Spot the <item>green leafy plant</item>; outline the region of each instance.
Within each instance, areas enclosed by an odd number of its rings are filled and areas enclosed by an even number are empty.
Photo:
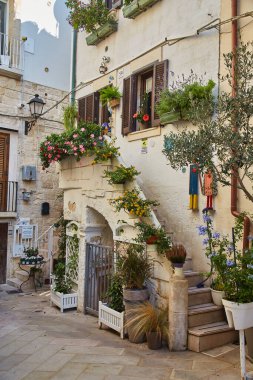
[[[129,245],[125,253],[118,256],[117,259],[117,272],[124,286],[129,289],[142,289],[144,285],[144,282],[150,278],[152,271],[152,262],[150,262],[146,254],[143,246],[136,244],[129,244]]]
[[[185,247],[181,244],[173,244],[171,248],[166,252],[166,256],[169,261],[174,264],[180,263],[180,264],[185,262],[185,261],[187,254]]]
[[[182,81],[178,80],[169,88],[161,92],[159,101],[156,106],[156,111],[160,117],[160,119],[167,118],[168,122],[172,122],[180,119],[195,122],[201,118],[206,117],[210,117],[212,115],[214,108],[214,98],[212,93],[215,83],[210,79],[206,85],[204,85],[202,80],[198,79],[193,73],[187,78],[183,77]]]
[[[133,1],[134,0],[124,0],[124,5],[130,5]]]
[[[114,141],[108,142],[105,140],[102,144],[95,148],[94,152],[95,156],[93,163],[94,164],[103,162],[116,157],[120,155],[119,151],[119,147],[115,147],[114,145]]]
[[[72,283],[68,276],[66,274],[66,270],[65,263],[59,262],[58,262],[55,268],[54,275],[55,275],[54,284],[54,291],[66,294],[70,293],[72,288]]]
[[[156,201],[154,201],[140,198],[139,194],[140,194],[139,190],[135,189],[127,191],[126,191],[122,194],[124,195],[110,200],[110,204],[114,206],[116,211],[124,210],[129,212],[129,214],[139,216],[137,217],[147,216],[149,215],[151,210],[151,206],[157,206],[160,204]]]
[[[97,27],[104,25],[107,21],[112,22],[116,22],[114,18],[109,14],[109,10],[106,6],[104,0],[90,0],[88,4],[84,4],[82,1],[72,0],[67,0],[65,3],[70,11],[70,13],[67,20],[75,29],[80,30],[86,30],[87,33],[91,33],[96,31]]]
[[[126,327],[130,327],[135,337],[143,333],[158,332],[165,336],[168,331],[167,310],[160,310],[156,308],[149,302],[144,303],[140,304],[127,311],[126,318],[127,320]]]
[[[137,171],[134,166],[126,167],[125,167],[122,165],[118,166],[115,167],[117,168],[113,171],[106,170],[104,171],[106,179],[107,178],[109,178],[108,183],[111,184],[124,184],[129,181],[133,180],[134,177],[140,174],[141,173]]]
[[[163,152],[167,158],[172,168],[178,170],[189,165],[194,162],[198,165],[200,173],[210,172],[215,173],[216,181],[224,186],[231,186],[231,174],[233,174],[237,181],[237,186],[252,203],[253,201],[252,187],[253,173],[253,156],[252,152],[253,130],[253,93],[252,89],[253,71],[253,42],[245,44],[242,43],[235,52],[224,55],[224,60],[226,69],[226,73],[221,79],[225,85],[229,85],[231,92],[233,86],[231,66],[235,67],[236,90],[233,98],[229,92],[220,91],[217,101],[217,111],[213,119],[203,117],[197,123],[198,129],[189,131],[184,131],[177,133],[169,133],[164,140],[164,148]]]
[[[37,257],[39,253],[38,248],[36,247],[28,247],[24,248],[24,252],[23,250],[24,253],[28,258],[33,257]]]
[[[148,93],[144,93],[142,97],[140,106],[138,111],[135,111],[137,112],[133,114],[133,118],[137,120],[139,122],[143,124],[146,124],[150,122],[149,109],[149,95]]]
[[[100,90],[100,99],[102,103],[102,105],[106,105],[108,101],[115,99],[119,99],[121,98],[121,94],[118,88],[119,87],[112,86],[108,86]]]
[[[142,221],[140,222],[135,223],[135,225],[139,230],[140,231],[138,235],[137,236],[136,241],[140,243],[155,244],[157,245],[157,251],[159,254],[163,254],[171,248],[171,240],[170,238],[162,227],[158,228]]]
[[[108,290],[106,295],[108,299],[108,306],[114,310],[120,312],[124,311],[123,296],[123,292],[122,281],[118,273],[116,273],[112,276]]]
[[[74,105],[69,105],[63,108],[64,112],[63,115],[64,127],[66,131],[71,133],[75,128],[75,124],[78,114],[78,112],[76,104],[72,104]]]

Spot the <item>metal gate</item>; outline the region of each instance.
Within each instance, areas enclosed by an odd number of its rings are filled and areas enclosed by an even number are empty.
[[[93,315],[98,316],[98,305],[100,300],[106,302],[106,295],[110,280],[110,276],[114,270],[114,260],[113,249],[110,247],[87,243],[86,246],[86,254],[85,277],[85,303],[84,312]]]

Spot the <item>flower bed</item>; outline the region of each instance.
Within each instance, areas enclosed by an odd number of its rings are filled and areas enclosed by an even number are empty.
[[[44,169],[49,167],[54,162],[59,162],[68,157],[74,156],[78,162],[82,157],[87,156],[95,155],[94,162],[95,163],[117,156],[118,148],[114,147],[113,143],[108,143],[103,140],[101,126],[91,123],[87,123],[80,121],[77,128],[69,132],[64,132],[61,134],[52,134],[46,137],[46,140],[41,143],[40,148],[40,156],[43,168]]]
[[[99,302],[99,321],[98,319],[99,327],[101,328],[103,324],[107,326],[120,333],[120,337],[124,340],[124,312],[118,312],[112,309],[105,304],[100,301]]]

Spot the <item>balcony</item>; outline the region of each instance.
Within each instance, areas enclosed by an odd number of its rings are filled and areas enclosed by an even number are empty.
[[[0,181],[0,218],[15,218],[17,215],[17,198],[18,182],[10,181]]]
[[[0,74],[3,75],[14,78],[19,79],[21,78],[24,66],[24,41],[14,38],[0,32]]]

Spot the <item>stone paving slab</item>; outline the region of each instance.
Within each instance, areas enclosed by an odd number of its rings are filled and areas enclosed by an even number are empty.
[[[157,351],[149,350],[145,344],[136,345],[121,339],[118,334],[106,329],[99,330],[96,318],[72,311],[61,313],[56,307],[50,307],[49,292],[24,294],[8,294],[3,291],[0,297],[0,380],[126,380],[174,380],[240,380],[239,360],[239,347],[233,346],[229,352],[221,349],[219,355],[215,357],[188,351],[182,352],[169,352],[166,347]],[[247,369],[253,371],[253,365],[247,361]]]

